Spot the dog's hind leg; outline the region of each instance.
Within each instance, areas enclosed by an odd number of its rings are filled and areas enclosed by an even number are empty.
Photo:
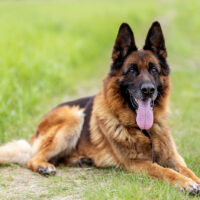
[[[66,107],[61,107],[54,110],[49,113],[40,124],[36,133],[33,145],[33,157],[28,161],[28,166],[31,170],[39,172],[40,174],[47,175],[55,174],[56,170],[55,166],[49,162],[52,158],[58,156],[62,153],[69,155],[76,146],[77,143],[80,136],[81,131],[84,119],[83,109],[82,111],[77,107],[72,107],[64,106]]]

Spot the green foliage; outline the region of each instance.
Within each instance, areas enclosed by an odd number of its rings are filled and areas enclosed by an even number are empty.
[[[132,2],[122,3],[107,2],[77,1],[53,1],[49,2],[45,1],[40,2],[28,1],[8,1],[0,4],[0,66],[1,81],[0,94],[0,134],[1,142],[5,142],[13,138],[28,137],[33,133],[34,129],[40,118],[38,116],[44,115],[48,111],[52,105],[52,99],[59,104],[64,94],[68,96],[74,93],[82,87],[88,90],[89,85],[99,85],[101,78],[109,69],[111,49],[119,26],[121,22],[127,21],[133,25],[142,32],[143,23],[150,25],[151,21],[150,17],[147,23],[142,13],[146,13],[147,16],[157,15],[156,9],[147,9],[151,2],[144,6],[138,2],[136,8]],[[138,7],[141,12],[136,12]]]

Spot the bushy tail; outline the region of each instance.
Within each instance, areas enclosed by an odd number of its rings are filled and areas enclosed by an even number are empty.
[[[0,164],[9,163],[15,163],[25,165],[31,157],[31,146],[27,141],[23,140],[16,140],[18,141],[13,141],[6,144],[2,146],[0,146]]]

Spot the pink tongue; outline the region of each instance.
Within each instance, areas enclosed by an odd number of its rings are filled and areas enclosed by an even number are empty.
[[[147,130],[151,128],[153,123],[153,111],[151,105],[150,107],[151,102],[150,99],[145,101],[139,100],[138,103],[138,107],[136,120],[137,124],[141,130]]]

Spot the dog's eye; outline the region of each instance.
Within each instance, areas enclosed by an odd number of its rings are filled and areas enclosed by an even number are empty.
[[[132,73],[138,74],[138,71],[137,64],[132,64],[129,66],[129,70],[128,71]]]
[[[154,73],[158,71],[157,70],[156,68],[152,68],[151,71],[152,72]]]
[[[156,68],[156,64],[150,62],[149,65],[149,72],[154,75],[157,73],[158,73],[158,69]]]

